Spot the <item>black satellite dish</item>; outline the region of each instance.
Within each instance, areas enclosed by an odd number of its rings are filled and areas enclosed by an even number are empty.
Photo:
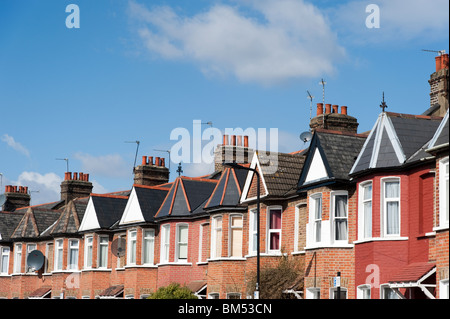
[[[37,250],[33,250],[28,254],[27,261],[27,266],[31,268],[34,271],[41,269],[44,263],[44,257],[41,251]]]
[[[111,247],[111,251],[115,256],[120,257],[125,256],[126,248],[126,240],[123,238],[116,238],[116,239],[112,241]]]
[[[300,139],[305,143],[311,140],[312,136],[312,133],[308,131],[306,131],[300,134]]]

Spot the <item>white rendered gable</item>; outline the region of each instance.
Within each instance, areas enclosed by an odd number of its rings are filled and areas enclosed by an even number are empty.
[[[317,148],[316,147],[314,155],[305,180],[305,183],[322,179],[327,178],[329,177],[321,155],[319,149]]]
[[[140,222],[144,222],[144,218],[140,207],[138,198],[134,187],[133,187],[125,208],[125,209],[119,224],[121,225],[124,224]]]
[[[92,197],[90,197],[86,209],[83,219],[81,222],[80,226],[79,231],[82,231],[96,229],[100,228],[100,226],[97,217],[94,204],[93,205]]]

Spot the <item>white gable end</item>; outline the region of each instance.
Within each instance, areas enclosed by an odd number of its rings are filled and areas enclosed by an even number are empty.
[[[91,197],[89,200],[83,219],[81,222],[80,226],[79,231],[82,231],[96,229],[100,228],[100,226],[97,217],[94,205]]]
[[[119,224],[126,224],[130,223],[143,222],[145,221],[141,210],[136,192],[134,186],[128,200],[123,214]]]
[[[325,178],[329,178],[328,177],[327,171],[323,162],[323,160],[319,150],[316,147],[313,159],[309,168],[307,176],[305,180],[305,183]]]

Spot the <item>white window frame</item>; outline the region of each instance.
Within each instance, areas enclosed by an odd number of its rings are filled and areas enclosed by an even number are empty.
[[[3,247],[0,247],[0,274],[4,275],[9,273],[9,268],[10,252],[10,248],[5,246],[1,246]],[[2,271],[5,267],[6,269],[6,271]],[[6,259],[5,257],[6,255]]]
[[[97,239],[98,240],[97,247],[97,268],[100,269],[106,269],[108,268],[109,242],[109,236],[107,235],[99,235]],[[102,251],[104,248],[106,252],[104,260],[102,258]]]
[[[26,250],[25,267],[25,272],[28,273],[34,273],[34,272],[33,268],[29,267],[26,262],[31,251],[38,249],[37,248],[37,244],[33,243],[31,244],[27,244],[26,246]]]
[[[214,259],[218,259],[222,257],[222,250],[223,230],[223,216],[221,215],[217,215],[212,218],[211,237],[211,258]],[[219,245],[220,249],[219,253],[216,248],[217,246],[217,239],[218,232],[220,229],[220,241]],[[221,221],[221,227],[218,227],[217,225],[219,218]]]
[[[53,271],[62,271],[64,267],[63,260],[63,256],[64,240],[62,239],[57,239],[56,241],[55,239],[54,252],[54,267]],[[59,260],[61,263],[60,267],[59,265]]]
[[[391,288],[390,288],[389,284],[384,284],[380,285],[380,299],[400,299],[393,289]],[[386,291],[388,291],[396,298],[386,298]]]
[[[142,251],[142,264],[145,265],[153,265],[154,263],[154,254],[155,234],[155,230],[153,229],[144,229],[142,233],[143,238]],[[147,257],[147,253],[148,249],[150,251],[148,256]]]
[[[175,249],[175,262],[184,263],[186,263],[188,259],[188,252],[189,254],[188,248],[188,244],[189,240],[188,238],[186,242],[180,242],[180,237],[179,239],[180,233],[180,228],[187,228],[188,235],[187,235],[189,239],[189,225],[186,223],[177,223],[176,226],[176,236],[175,240],[176,244]],[[187,247],[186,248],[186,258],[181,258],[180,255],[180,249],[182,245]]]
[[[313,288],[308,288],[306,289],[306,293],[305,298],[308,299],[320,299],[320,292],[321,292],[319,287],[311,287]]]
[[[91,235],[87,235],[89,236],[85,236],[84,243],[84,268],[87,269],[92,269],[93,261],[93,236]],[[90,255],[89,257],[89,253],[90,251]]]
[[[68,242],[67,262],[67,270],[78,270],[79,249],[79,240],[77,239],[69,239]],[[75,260],[72,260],[72,251],[76,251]]]
[[[439,283],[439,299],[449,299],[449,279],[447,278],[448,279],[441,280]]]
[[[267,229],[266,236],[266,252],[269,254],[279,254],[281,250],[282,244],[282,233],[283,217],[282,219],[283,211],[282,206],[269,206],[268,208],[267,206],[266,231]],[[280,228],[275,228],[271,229],[270,226],[270,216],[272,211],[280,211],[280,221],[281,223]],[[279,234],[279,244],[278,242],[279,248],[277,249],[271,249],[271,235],[274,234]]]
[[[382,212],[381,217],[382,233],[383,237],[401,237],[401,178],[396,176],[381,178],[381,184],[380,182],[381,191],[380,195]],[[387,229],[387,202],[398,202],[398,234],[388,234]],[[385,194],[386,184],[390,182],[398,182],[399,192],[399,197],[386,198]]]
[[[228,256],[234,258],[241,258],[243,255],[243,245],[244,219],[242,214],[230,214],[229,217],[229,231],[228,242],[229,240],[228,249]],[[242,233],[242,237],[240,242],[236,242],[233,237],[233,230],[236,230],[235,229],[239,230],[240,229]],[[233,256],[233,246],[236,245],[236,244],[240,246],[240,254]],[[240,218],[242,222],[242,226],[233,226],[233,222],[232,222],[234,218]]]
[[[257,253],[257,231],[258,233],[257,224],[257,211],[256,209],[252,209],[248,211],[250,216],[249,221],[249,241],[248,254],[251,255],[256,255]]]
[[[330,217],[332,221],[331,224],[332,229],[331,230],[333,242],[336,244],[348,244],[349,232],[348,230],[349,226],[348,219],[349,214],[348,205],[349,196],[348,195],[348,191],[332,191],[330,195],[331,202],[331,206]],[[346,198],[346,217],[336,217],[336,204],[335,206],[336,200],[336,196],[345,196]],[[346,238],[340,240],[336,239],[337,234],[336,233],[336,224],[337,220],[345,220],[347,229]]]
[[[322,193],[316,193],[309,196],[309,219],[308,226],[309,234],[307,237],[307,247],[312,247],[322,245],[324,239],[323,232],[324,227],[323,214],[323,198]],[[317,201],[320,201],[321,205],[321,210],[320,219],[316,219],[316,211]],[[317,240],[318,236],[317,235],[317,225],[321,225],[320,226],[319,240]]]
[[[365,284],[361,285],[360,284],[357,288],[357,299],[371,299],[371,285]],[[367,294],[367,290],[368,292],[368,297]]]
[[[449,228],[449,188],[448,190],[449,175],[448,171],[445,170],[445,168],[449,169],[449,156],[439,161],[439,228]]]
[[[161,231],[160,235],[161,235],[160,259],[160,263],[168,263],[170,258],[170,224],[165,224],[160,227]]]
[[[127,266],[134,265],[138,264],[137,263],[137,229],[133,228],[135,229],[132,229],[128,230],[127,239]]]
[[[206,262],[207,258],[208,257],[203,258],[203,249],[207,249],[207,247],[203,247],[203,240],[207,235],[207,230],[205,233],[205,231],[209,225],[209,223],[203,223],[199,225],[199,248],[198,263]]]
[[[361,240],[369,239],[373,238],[373,182],[372,180],[366,181],[360,184],[359,183],[358,214],[358,239]],[[365,226],[366,225],[365,206],[366,203],[371,203],[370,236],[366,235],[366,231]],[[370,199],[364,199],[366,190],[370,185],[371,189],[371,195]]]
[[[45,258],[46,256],[44,263],[44,273],[47,273],[47,270],[49,270],[49,263],[50,247],[53,247],[53,254],[54,252],[54,243],[52,242],[48,242],[47,244],[46,242]]]

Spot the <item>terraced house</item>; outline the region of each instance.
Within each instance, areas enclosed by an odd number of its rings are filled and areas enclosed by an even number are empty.
[[[346,106],[318,103],[316,116],[310,120],[311,138],[308,148],[291,153],[271,153],[250,149],[247,137],[225,135],[215,151],[215,172],[209,176],[195,177],[180,176],[170,181],[164,158],[143,156],[141,165],[134,168],[134,180],[131,189],[107,194],[94,194],[88,174],[66,172],[61,187],[61,198],[55,202],[31,206],[27,187],[6,185],[0,215],[0,298],[146,298],[160,287],[176,282],[186,286],[200,298],[242,299],[253,298],[258,258],[262,272],[275,268],[288,259],[295,269],[295,276],[278,282],[279,297],[305,299],[354,298],[369,299],[395,299],[449,298],[449,256],[448,91],[449,76],[448,55],[436,56],[436,71],[430,77],[430,104],[421,115],[387,112],[383,107],[370,132],[358,133],[358,120],[350,115]],[[263,279],[259,295],[268,299],[273,291]],[[241,159],[240,166],[223,165],[226,153],[235,161]],[[395,110],[407,110],[406,106],[391,106]],[[338,273],[341,284],[336,285]],[[258,215],[258,188],[260,207]],[[259,259],[257,252],[259,234]]]

